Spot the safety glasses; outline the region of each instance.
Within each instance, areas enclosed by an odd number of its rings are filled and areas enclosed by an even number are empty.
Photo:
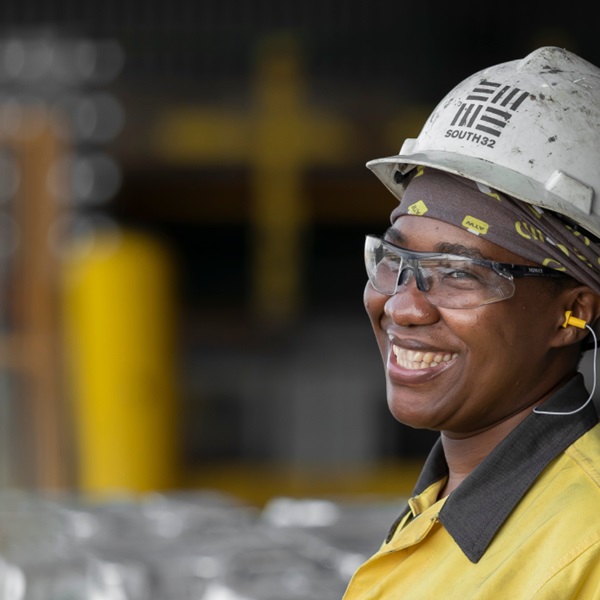
[[[378,292],[385,295],[393,295],[414,276],[418,290],[424,293],[430,303],[443,308],[472,308],[507,299],[513,296],[515,289],[514,278],[539,277],[562,278],[564,274],[554,269],[538,266],[517,265],[442,253],[410,251],[397,246],[377,236],[367,235],[365,243],[365,263],[369,281]]]

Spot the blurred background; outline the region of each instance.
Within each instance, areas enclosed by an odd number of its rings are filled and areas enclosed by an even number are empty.
[[[369,159],[396,153],[405,137],[415,137],[429,112],[451,87],[479,68],[522,57],[540,45],[562,46],[600,65],[600,43],[589,19],[580,11],[548,3],[482,8],[481,3],[328,0],[296,2],[265,0],[2,1],[0,8],[0,490],[33,493],[73,493],[106,498],[210,489],[263,512],[278,498],[398,498],[409,493],[435,435],[402,427],[388,414],[379,355],[362,307],[364,234],[383,231],[394,200],[363,164]]]

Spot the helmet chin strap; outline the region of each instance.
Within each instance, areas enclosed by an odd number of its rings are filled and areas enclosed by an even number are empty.
[[[584,409],[592,400],[595,392],[597,377],[597,360],[598,342],[597,337],[593,329],[583,320],[571,316],[571,311],[567,311],[565,314],[565,320],[563,327],[570,325],[583,329],[585,328],[589,330],[594,340],[593,373],[593,381],[591,391],[588,398],[581,406],[574,410],[561,412],[557,411],[545,411],[535,407],[532,412],[543,415],[564,416],[572,415],[577,413]]]

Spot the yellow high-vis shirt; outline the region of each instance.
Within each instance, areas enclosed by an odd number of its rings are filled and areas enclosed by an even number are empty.
[[[434,446],[407,507],[376,554],[356,571],[343,600],[428,600],[437,598],[467,600],[600,600],[600,426],[595,408],[591,404],[575,415],[550,416],[533,413],[508,435],[449,497],[437,500],[448,475],[440,441]],[[588,396],[581,376],[577,376],[543,405],[545,410],[565,412],[581,406]]]

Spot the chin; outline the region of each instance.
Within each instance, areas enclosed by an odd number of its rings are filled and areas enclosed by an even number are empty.
[[[439,420],[439,415],[433,414],[429,411],[424,409],[426,406],[425,401],[413,402],[409,401],[406,397],[400,397],[397,392],[392,394],[388,394],[388,408],[392,416],[399,422],[414,429],[440,430],[438,426]]]

